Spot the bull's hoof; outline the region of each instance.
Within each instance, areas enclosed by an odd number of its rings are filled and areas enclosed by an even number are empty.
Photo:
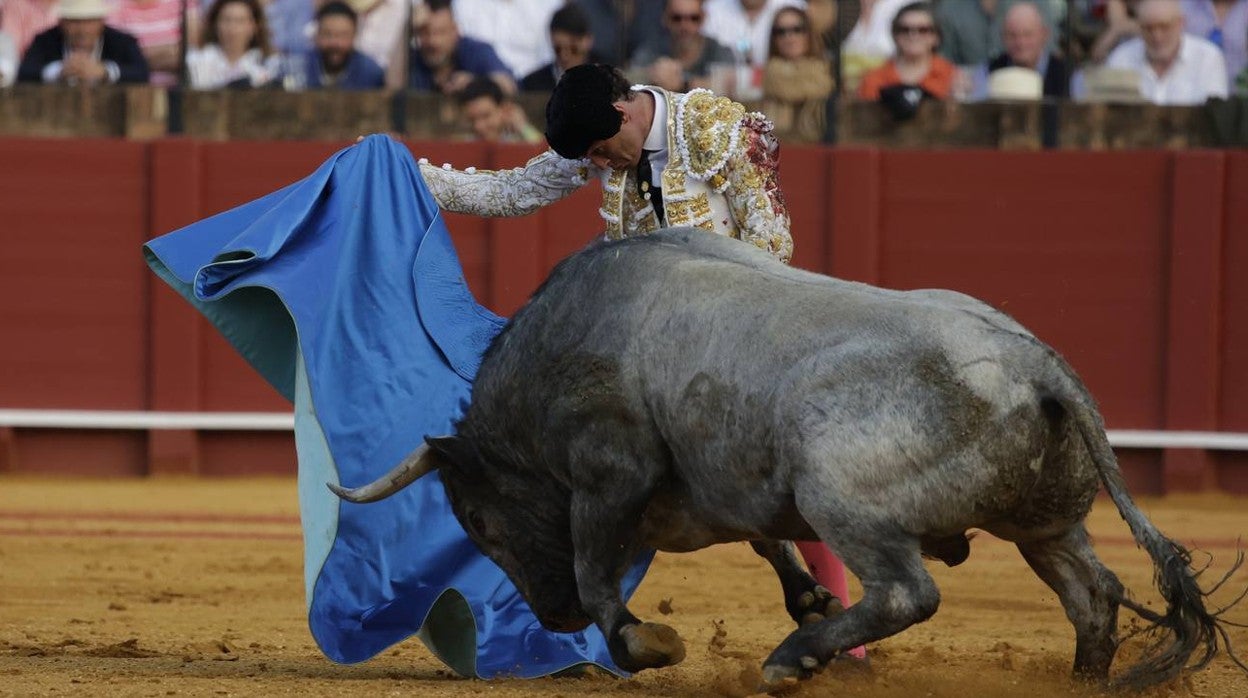
[[[629,671],[636,671],[673,665],[682,661],[686,654],[685,646],[676,631],[667,625],[646,622],[644,623],[624,626],[619,632],[629,656],[627,661],[616,660],[621,667]]]
[[[762,682],[759,688],[759,692],[765,693],[774,691],[808,678],[812,675],[812,670],[784,665],[773,664],[764,666],[762,674]]]
[[[799,625],[803,626],[830,618],[843,613],[845,609],[841,601],[827,589],[821,585],[814,587],[809,591],[803,593],[797,600]]]

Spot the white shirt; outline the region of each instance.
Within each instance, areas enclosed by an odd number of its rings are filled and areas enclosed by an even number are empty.
[[[224,87],[230,83],[246,77],[252,86],[261,86],[276,78],[279,73],[279,58],[276,54],[265,58],[259,49],[250,49],[235,63],[231,63],[219,45],[210,44],[188,51],[186,58],[191,87],[195,89],[216,89]]]
[[[661,94],[653,90],[644,88],[638,91],[650,93],[656,103],[651,127],[643,143],[643,150],[652,151],[649,159],[651,166],[651,184],[656,187],[661,187],[662,182],[661,177],[662,173],[667,166],[670,158],[669,154],[667,124],[668,117],[666,101]]]
[[[858,22],[846,38],[841,49],[844,54],[866,56],[886,59],[892,57],[895,51],[895,46],[891,29],[892,22],[900,8],[915,0],[878,0],[874,6],[870,17],[867,22]]]
[[[740,0],[707,0],[704,5],[705,21],[702,32],[731,50],[747,52],[753,65],[760,66],[765,64],[768,56],[773,19],[777,11],[785,7],[806,8],[806,0],[767,0],[762,10],[751,23]]]
[[[7,34],[0,30],[0,87],[6,87],[14,83],[18,66],[18,54],[15,41]]]
[[[1211,97],[1228,97],[1228,81],[1226,63],[1221,51],[1212,43],[1200,37],[1184,34],[1177,58],[1164,75],[1158,76],[1146,58],[1144,41],[1140,38],[1131,39],[1114,49],[1105,62],[1106,67],[1135,70],[1140,74],[1140,90],[1145,99],[1160,105],[1200,105]]]
[[[407,8],[405,0],[382,0],[378,4],[360,16],[355,45],[357,50],[373,59],[381,68],[386,69],[397,48],[406,36]]]
[[[490,44],[515,78],[521,78],[553,60],[553,50],[548,37],[548,28],[552,15],[564,4],[564,0],[453,0],[452,11],[461,34]]]

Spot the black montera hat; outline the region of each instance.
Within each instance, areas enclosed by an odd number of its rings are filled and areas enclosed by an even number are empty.
[[[893,117],[896,121],[904,121],[913,118],[917,113],[922,102],[935,99],[934,94],[919,86],[904,84],[897,84],[879,89],[879,101]]]
[[[568,69],[556,85],[546,107],[546,138],[551,148],[564,158],[574,159],[583,158],[593,142],[611,138],[619,132],[623,117],[613,106],[614,102],[627,98],[629,91],[628,83],[618,71],[610,66],[601,64],[585,64]]]

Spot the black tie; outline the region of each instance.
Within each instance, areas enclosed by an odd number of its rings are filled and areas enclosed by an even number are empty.
[[[650,156],[656,151],[643,150],[637,169],[637,185],[639,194],[651,203],[660,221],[664,220],[664,213],[661,188],[652,184],[652,171]]]

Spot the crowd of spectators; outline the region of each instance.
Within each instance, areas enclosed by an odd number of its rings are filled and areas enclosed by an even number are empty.
[[[794,103],[823,99],[834,93],[882,102],[901,117],[926,100],[1038,99],[1043,97],[1199,104],[1211,98],[1248,94],[1248,0],[531,0],[0,0],[0,87],[17,82],[82,84],[140,82],[197,89],[406,89],[444,93],[474,113],[473,131],[503,140],[529,140],[534,133],[513,101],[518,91],[548,92],[568,68],[587,62],[609,62],[624,68],[631,79],[680,92],[703,87],[747,101]]]

